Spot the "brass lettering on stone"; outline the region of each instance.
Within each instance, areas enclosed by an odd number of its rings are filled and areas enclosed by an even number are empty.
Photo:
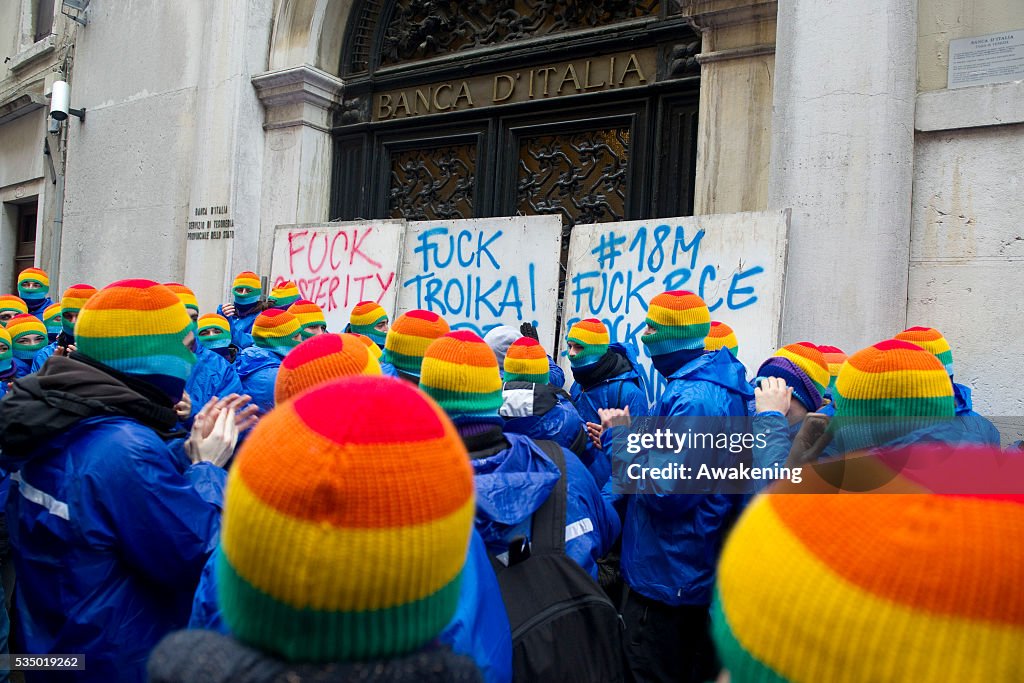
[[[638,87],[650,83],[657,70],[657,48],[640,50],[537,67],[527,70],[475,76],[459,81],[446,82],[374,94],[373,121],[382,121],[508,104],[616,89]]]

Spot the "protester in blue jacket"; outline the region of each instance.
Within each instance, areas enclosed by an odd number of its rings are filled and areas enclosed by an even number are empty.
[[[260,301],[262,294],[262,287],[260,277],[251,271],[244,271],[235,278],[232,285],[232,302],[218,306],[216,313],[223,316],[228,320],[231,327],[232,343],[239,349],[247,348],[253,345],[252,329],[258,316],[264,308]]]
[[[504,366],[503,403],[499,413],[505,419],[504,432],[524,435],[534,440],[551,440],[576,454],[592,474],[599,488],[604,485],[611,473],[610,459],[589,439],[585,424],[565,391],[550,385],[548,357],[537,340],[524,336],[512,344],[505,355]]]
[[[717,675],[709,633],[709,613],[718,555],[730,522],[735,518],[740,497],[724,495],[714,481],[704,480],[698,486],[679,489],[673,480],[641,479],[633,483],[635,495],[624,497],[614,492],[624,490],[625,483],[615,477],[605,488],[606,496],[624,509],[621,568],[628,591],[623,610],[626,658],[637,680],[707,680]],[[754,397],[742,364],[725,348],[706,355],[703,344],[710,329],[710,314],[702,298],[690,292],[670,291],[654,296],[649,305],[646,329],[642,339],[658,372],[664,376],[668,385],[655,412],[656,416],[723,418],[747,415],[747,401]],[[669,456],[669,462],[688,465],[694,474],[702,464],[725,467],[736,464],[737,455],[716,447],[690,447]],[[603,441],[608,445],[617,429],[611,429],[629,415],[623,410],[605,410]],[[720,429],[729,423],[718,420],[703,420],[676,425],[680,431]],[[644,465],[644,454],[632,461]]]
[[[54,303],[48,295],[50,287],[48,274],[40,268],[29,267],[20,273],[17,280],[17,285],[19,296],[26,304],[28,313],[43,321],[45,310]]]
[[[23,653],[83,653],[87,667],[75,679],[83,681],[144,681],[148,653],[164,634],[187,623],[190,595],[217,537],[225,472],[218,466],[230,453],[237,435],[233,412],[221,412],[207,433],[209,415],[204,416],[187,445],[193,464],[181,475],[165,441],[178,423],[173,409],[193,364],[189,317],[174,294],[160,284],[144,280],[128,280],[114,283],[97,294],[83,307],[76,331],[77,350],[71,358],[53,357],[40,372],[16,381],[0,412],[0,467],[15,474],[6,512],[18,579],[16,590],[20,639],[12,649]],[[52,672],[41,672],[27,680],[47,680]]]
[[[509,543],[517,534],[529,537],[532,515],[547,499],[561,475],[558,467],[531,438],[501,431],[504,423],[498,413],[502,403],[501,381],[495,356],[479,336],[467,329],[446,334],[426,348],[419,387],[437,401],[453,420],[471,456],[477,495],[476,526],[492,555],[507,557]],[[604,502],[591,474],[573,453],[564,449],[568,492],[566,523],[566,553],[593,576],[597,577],[597,561],[609,551],[620,530],[619,520],[610,506]]]
[[[503,372],[504,360],[507,352],[511,345],[520,338],[527,337],[539,341],[539,335],[533,323],[523,323],[518,330],[510,326],[504,325],[497,326],[488,331],[483,338],[485,342],[495,354],[499,367],[499,371]],[[549,354],[547,358],[549,378],[549,384],[556,388],[563,388],[565,384],[565,377],[564,372]]]
[[[633,418],[649,415],[647,390],[634,353],[624,345],[610,342],[610,336],[606,326],[598,319],[586,319],[578,322],[569,329],[566,339],[568,346],[568,356],[575,381],[570,390],[571,397],[579,413],[585,422],[598,425],[601,421],[597,410],[612,408],[622,409],[628,407]]]
[[[242,350],[236,363],[237,372],[245,391],[259,407],[265,413],[274,407],[274,387],[279,366],[285,355],[302,340],[298,320],[292,315],[280,309],[269,309],[259,315],[252,329],[254,345]]]
[[[14,364],[14,360],[12,344],[10,337],[5,328],[0,327],[0,397],[2,397],[8,392],[8,384],[14,380],[17,376],[17,369]]]
[[[7,321],[6,330],[11,339],[14,359],[13,360],[19,378],[31,373],[32,360],[39,351],[47,346],[47,334],[45,326],[39,318],[30,314],[19,314]]]

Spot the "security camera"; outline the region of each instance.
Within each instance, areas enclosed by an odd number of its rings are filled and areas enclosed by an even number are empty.
[[[70,91],[69,84],[65,81],[54,81],[52,88],[50,117],[57,121],[62,121],[66,120],[69,114],[77,117],[84,122],[85,118],[85,109],[78,110],[70,107]]]

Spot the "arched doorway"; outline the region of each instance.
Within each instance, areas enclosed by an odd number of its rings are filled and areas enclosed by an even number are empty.
[[[692,214],[699,86],[699,38],[671,1],[621,0],[552,2],[545,0],[502,0],[487,3],[433,0],[364,0],[353,5],[346,30],[340,70],[345,83],[344,104],[335,118],[331,216],[342,219],[397,217],[418,220],[525,214],[562,213],[567,234],[573,224]]]

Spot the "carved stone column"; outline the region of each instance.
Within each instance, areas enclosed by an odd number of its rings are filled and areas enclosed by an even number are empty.
[[[768,203],[768,175],[770,156],[773,81],[777,2],[773,0],[686,0],[682,5],[683,12],[702,35],[702,48],[697,60],[701,67],[701,77],[694,214],[706,214],[764,210]]]

